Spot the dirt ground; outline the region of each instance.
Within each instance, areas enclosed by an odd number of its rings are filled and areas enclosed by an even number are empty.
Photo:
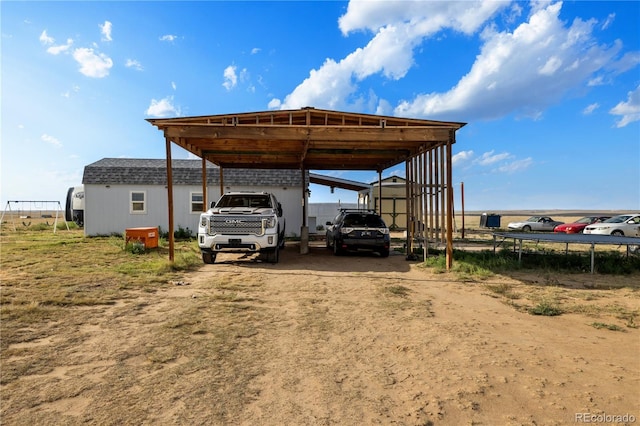
[[[629,424],[640,420],[640,330],[629,326],[614,330],[594,327],[592,323],[618,324],[614,309],[602,310],[595,319],[588,311],[550,317],[532,315],[516,308],[487,288],[503,285],[524,295],[532,287],[548,285],[541,276],[495,276],[481,282],[460,282],[451,274],[435,274],[396,253],[385,259],[370,255],[334,256],[320,245],[304,256],[293,245],[284,250],[279,264],[273,265],[237,255],[220,255],[217,261],[153,292],[140,293],[111,305],[76,308],[67,322],[43,324],[45,337],[10,346],[11,357],[2,360],[3,367],[28,372],[2,386],[2,425],[46,424],[349,425],[562,425],[586,422],[593,424]],[[567,285],[577,290],[566,295],[586,304],[640,311],[640,294],[633,288],[606,289],[608,277],[575,274]],[[38,372],[28,367],[37,360],[44,365]],[[610,278],[615,285],[625,286],[624,278]]]

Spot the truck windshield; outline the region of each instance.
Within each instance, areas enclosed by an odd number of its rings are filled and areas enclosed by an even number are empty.
[[[259,208],[267,208],[271,207],[269,197],[264,195],[230,195],[222,197],[216,205],[217,208],[232,207]]]

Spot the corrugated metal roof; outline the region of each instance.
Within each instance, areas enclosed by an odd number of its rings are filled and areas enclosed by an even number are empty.
[[[100,184],[167,185],[166,160],[160,159],[105,158],[85,166],[82,184]],[[224,169],[224,183],[231,185],[266,185],[301,186],[301,170],[283,169]],[[172,161],[172,173],[174,185],[200,185],[202,181],[202,162],[198,159],[177,159]],[[207,184],[212,185],[219,184],[219,168],[208,162],[207,167]]]

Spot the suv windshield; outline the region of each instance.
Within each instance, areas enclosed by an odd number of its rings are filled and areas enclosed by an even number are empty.
[[[383,220],[378,216],[374,214],[349,214],[344,217],[343,226],[348,227],[371,227],[378,228],[385,227]]]

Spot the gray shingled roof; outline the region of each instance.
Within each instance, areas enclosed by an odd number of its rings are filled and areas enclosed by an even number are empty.
[[[94,163],[85,166],[82,184],[123,184],[146,185],[166,185],[166,160],[160,159],[105,158]],[[301,170],[279,169],[224,169],[224,183],[231,185],[268,185],[301,186]],[[202,162],[198,159],[177,159],[172,161],[173,181],[174,185],[200,185],[202,181]],[[207,162],[207,181],[209,185],[219,184],[219,168]]]

